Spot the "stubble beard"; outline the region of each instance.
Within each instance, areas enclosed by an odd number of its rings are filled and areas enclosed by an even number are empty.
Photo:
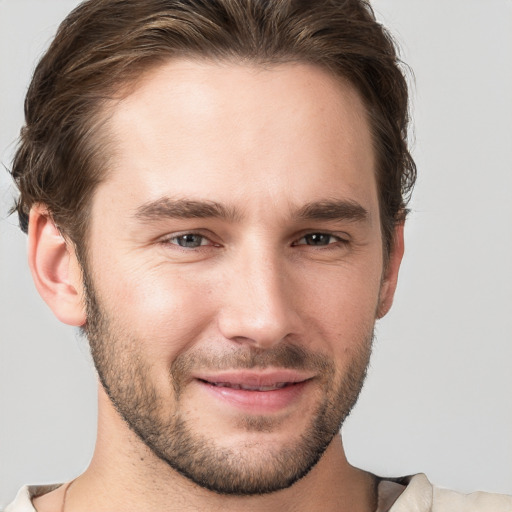
[[[356,402],[364,382],[371,352],[373,329],[359,342],[359,349],[343,376],[339,375],[332,361],[325,355],[311,352],[298,345],[283,342],[266,351],[245,347],[221,356],[197,352],[180,354],[170,367],[169,389],[159,390],[151,380],[151,370],[141,351],[143,343],[116,326],[99,302],[90,277],[84,271],[87,311],[87,324],[85,328],[94,362],[101,384],[118,412],[129,427],[154,454],[176,471],[201,487],[225,495],[254,495],[271,493],[289,487],[311,471],[339,431]],[[212,370],[272,367],[311,370],[321,377],[322,399],[316,408],[308,427],[297,437],[282,446],[269,448],[260,442],[249,442],[235,449],[222,447],[205,433],[196,432],[193,423],[180,408],[180,398],[185,390],[191,370],[201,368]],[[275,420],[266,416],[243,416],[236,426],[243,432],[269,432],[278,427]],[[169,409],[169,396],[174,395],[175,409],[165,414],[161,414]]]

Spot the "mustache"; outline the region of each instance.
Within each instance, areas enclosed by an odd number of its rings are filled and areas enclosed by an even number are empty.
[[[332,367],[333,363],[327,355],[314,352],[297,345],[281,343],[269,349],[263,349],[248,347],[234,347],[228,350],[224,350],[220,353],[212,351],[197,350],[193,352],[186,352],[177,356],[171,366],[171,373],[189,373],[193,371],[208,369],[222,370],[239,369],[262,369],[273,367],[301,370],[323,370]]]
[[[334,372],[334,364],[330,357],[291,343],[282,342],[269,349],[261,349],[248,346],[232,347],[228,350],[224,349],[221,353],[213,350],[196,350],[180,354],[171,364],[170,371],[177,396],[179,395],[184,386],[190,379],[190,375],[194,372],[208,370],[222,371],[227,370],[238,370],[276,368],[310,371],[327,376],[332,376]]]

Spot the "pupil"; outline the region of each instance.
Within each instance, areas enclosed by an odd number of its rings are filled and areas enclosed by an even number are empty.
[[[201,237],[197,235],[191,234],[186,234],[178,238],[178,244],[183,247],[194,248],[192,247],[197,247],[201,245]]]
[[[330,239],[330,235],[317,233],[317,234],[306,235],[306,240],[309,245],[328,245],[329,239]]]

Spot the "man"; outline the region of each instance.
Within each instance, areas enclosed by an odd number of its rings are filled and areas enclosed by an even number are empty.
[[[37,70],[27,97],[27,123],[12,171],[21,193],[18,209],[21,225],[29,234],[29,261],[38,291],[61,321],[82,328],[87,335],[100,381],[98,441],[90,467],[78,478],[54,489],[24,489],[9,511],[34,506],[36,510],[333,510],[457,510],[483,504],[481,510],[510,510],[511,499],[495,496],[465,497],[433,489],[423,475],[398,482],[385,481],[348,465],[338,431],[359,395],[368,364],[375,320],[385,315],[391,306],[403,250],[403,223],[416,169],[406,147],[407,93],[391,41],[362,2],[173,2],[169,1],[125,2],[89,1],[69,16]]]

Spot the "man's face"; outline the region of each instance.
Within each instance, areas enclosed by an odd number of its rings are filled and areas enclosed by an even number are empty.
[[[308,472],[330,443],[358,397],[367,365],[383,276],[383,256],[372,141],[362,102],[354,89],[313,66],[288,64],[267,68],[177,60],[151,71],[132,94],[114,106],[106,131],[115,143],[108,178],[99,186],[93,199],[87,260],[88,332],[94,358],[103,385],[122,417],[156,455],[200,485],[218,492],[244,494],[268,492],[286,487]]]

